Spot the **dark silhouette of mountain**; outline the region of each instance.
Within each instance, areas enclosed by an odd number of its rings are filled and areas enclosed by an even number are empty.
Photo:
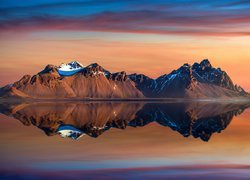
[[[59,134],[64,137],[70,137],[74,139],[80,138],[82,134],[86,134],[92,137],[97,137],[111,128],[115,128],[124,129],[128,126],[133,127],[143,127],[153,122],[165,127],[169,127],[173,130],[178,132],[185,137],[191,136],[202,139],[204,141],[208,141],[213,133],[219,133],[229,125],[235,115],[241,114],[244,110],[250,106],[250,103],[228,103],[224,104],[200,102],[172,103],[146,103],[136,102],[119,103],[109,102],[101,103],[93,102],[89,103],[73,102],[59,102],[55,103],[49,102],[41,102],[39,103],[30,103],[12,104],[4,103],[0,104],[0,112],[13,117],[19,120],[26,126],[33,125],[43,130],[48,135],[52,135]]]
[[[40,99],[49,98],[100,98],[109,99],[118,98],[122,99],[129,98],[167,98],[171,97],[176,98],[229,98],[250,97],[248,93],[242,88],[240,86],[234,85],[227,73],[219,68],[214,68],[208,60],[204,60],[200,63],[194,63],[193,65],[185,64],[178,69],[173,71],[169,74],[163,75],[156,79],[152,79],[142,74],[135,74],[127,75],[125,71],[114,73],[112,73],[96,63],[83,67],[73,75],[67,76],[63,76],[59,74],[59,67],[52,65],[47,65],[44,70],[33,76],[27,75],[23,76],[20,80],[11,85],[8,85],[0,89],[0,96],[5,97],[15,97]],[[72,62],[71,64],[76,64],[76,62]]]
[[[189,97],[194,98],[205,97],[233,97],[248,96],[250,95],[241,88],[240,86],[234,85],[232,81],[225,71],[223,71],[219,68],[214,68],[206,58],[200,63],[194,63],[193,65],[185,64],[178,69],[173,71],[169,74],[162,75],[156,79],[152,79],[144,75],[138,74],[133,74],[128,77],[135,82],[136,86],[145,96],[150,97]]]

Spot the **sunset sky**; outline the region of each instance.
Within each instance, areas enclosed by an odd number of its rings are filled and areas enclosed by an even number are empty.
[[[185,63],[191,64],[206,58],[210,60],[213,66],[220,67],[227,72],[235,83],[250,91],[250,85],[249,81],[250,71],[250,0],[220,0],[215,1],[207,0],[143,0],[137,1],[125,0],[37,0],[0,0],[0,61],[1,65],[0,78],[0,87],[19,79],[25,74],[35,74],[49,64],[58,65],[63,62],[67,62],[75,59],[85,65],[96,62],[112,72],[124,70],[128,73],[142,73],[154,78],[169,72]]]

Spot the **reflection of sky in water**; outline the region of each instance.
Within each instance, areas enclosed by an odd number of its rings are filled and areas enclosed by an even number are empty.
[[[243,165],[249,166],[250,160],[250,145],[249,141],[250,137],[250,111],[248,108],[244,113],[234,118],[225,130],[220,133],[214,133],[211,139],[207,142],[191,137],[186,138],[177,132],[153,122],[147,126],[134,128],[129,126],[124,130],[113,128],[105,132],[97,138],[85,136],[76,141],[69,139],[62,138],[58,135],[50,136],[46,136],[43,131],[34,126],[24,126],[16,119],[0,114],[1,123],[0,130],[1,137],[0,140],[1,147],[0,162],[1,169],[6,171],[10,170],[36,172],[45,172],[50,173],[62,171],[72,171],[85,170],[88,174],[92,169],[101,174],[105,174],[104,169],[118,175],[121,173],[112,172],[119,168],[129,178],[131,174],[140,177],[148,175],[156,176],[167,175],[172,175],[177,176],[186,175],[213,174],[219,174],[223,173],[225,177],[234,174],[241,174],[241,178],[249,174],[249,168]],[[233,164],[235,164],[235,167],[226,167]],[[135,170],[142,167],[140,171]],[[206,165],[208,167],[201,167]]]
[[[39,169],[48,171],[69,170],[90,170],[111,169],[122,168],[120,169],[129,168],[137,168],[144,167],[142,168],[159,167],[170,167],[187,166],[192,166],[198,164],[208,165],[216,163],[217,164],[221,164],[223,168],[224,163],[219,163],[214,159],[209,158],[211,157],[204,157],[202,160],[198,161],[194,159],[190,158],[182,159],[177,159],[177,160],[165,158],[157,159],[154,158],[148,159],[145,156],[145,159],[116,160],[108,160],[93,162],[66,161],[54,162],[46,162],[32,163],[27,166],[28,168],[35,169]],[[248,165],[247,164],[249,163],[249,159],[244,162],[240,162],[235,159],[235,160],[231,162],[235,162]]]
[[[147,159],[149,160],[143,159],[139,159],[137,160],[114,160],[110,161],[104,160],[106,161],[88,162],[67,161],[53,162],[48,162],[35,164],[31,164],[30,167],[35,169],[37,168],[47,170],[82,170],[101,169],[105,169],[124,168],[130,168],[143,167],[162,166],[174,165],[177,162],[171,162],[166,159],[167,160],[161,159]]]

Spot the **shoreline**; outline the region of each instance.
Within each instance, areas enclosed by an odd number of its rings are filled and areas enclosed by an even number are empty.
[[[2,98],[1,96],[0,101],[0,103],[21,102],[146,102],[144,103],[150,102],[154,102],[169,103],[173,102],[177,103],[194,102],[219,102],[217,103],[222,102],[234,103],[241,102],[241,103],[246,102],[246,103],[250,102],[250,98],[45,98],[41,99],[37,98],[16,98],[12,97],[6,98],[8,97]]]

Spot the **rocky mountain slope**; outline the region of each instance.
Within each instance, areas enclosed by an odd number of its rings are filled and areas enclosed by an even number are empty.
[[[234,85],[227,73],[219,68],[214,68],[208,60],[204,60],[200,63],[194,63],[193,65],[185,64],[178,69],[154,79],[148,77],[142,74],[135,74],[127,75],[125,71],[114,73],[112,73],[95,63],[87,66],[75,74],[70,76],[61,76],[58,72],[58,67],[53,65],[47,65],[44,70],[33,76],[27,75],[23,76],[20,80],[10,85],[8,85],[0,89],[0,97],[43,98],[166,98],[170,97],[185,98],[219,98],[238,97],[249,97],[249,94],[242,88],[240,86]]]
[[[218,97],[235,97],[246,96],[250,95],[241,88],[240,86],[234,85],[232,81],[225,71],[223,71],[219,68],[214,68],[206,58],[200,63],[194,63],[193,65],[185,64],[178,69],[173,71],[169,74],[163,75],[156,79],[152,79],[144,75],[140,74],[133,74],[128,77],[135,82],[136,86],[145,96],[150,97],[188,97],[195,98]]]
[[[43,98],[140,98],[144,97],[142,93],[136,88],[134,82],[130,81],[127,76],[125,72],[111,73],[102,67],[95,63],[90,65],[86,67],[81,71],[71,76],[60,76],[57,71],[57,67],[53,65],[47,65],[44,70],[33,76],[27,75],[23,76],[20,80],[11,85],[6,86],[2,88],[0,94],[6,97],[15,96],[20,97]]]

